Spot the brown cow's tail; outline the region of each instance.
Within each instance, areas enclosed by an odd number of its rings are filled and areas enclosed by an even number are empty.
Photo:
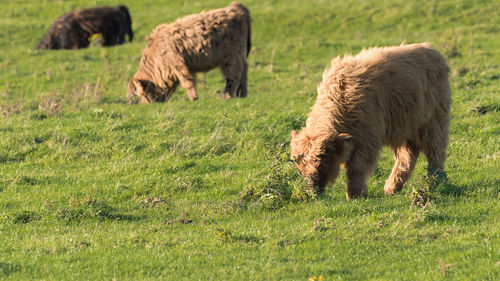
[[[251,20],[250,11],[243,5],[242,4],[235,1],[230,4],[230,7],[235,10],[232,11],[236,10],[239,16],[239,20],[244,20],[247,25],[248,29],[247,40],[247,51],[246,56],[248,57],[249,54],[251,49]]]
[[[129,37],[129,41],[132,41],[134,36],[132,28],[132,20],[129,11],[127,7],[123,5],[120,5],[119,7],[120,11],[122,11],[126,16],[128,23],[128,32],[127,32]]]

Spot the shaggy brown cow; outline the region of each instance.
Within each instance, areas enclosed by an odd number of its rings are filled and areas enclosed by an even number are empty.
[[[102,34],[104,40],[103,45],[110,46],[125,43],[125,34],[128,34],[130,42],[133,38],[133,35],[131,18],[127,6],[119,6],[117,7],[104,7],[83,9],[66,13],[55,21],[37,46],[36,49],[74,49],[85,48],[89,46],[89,38],[94,34]]]
[[[306,122],[306,127],[299,133],[292,131],[292,155],[302,173],[319,192],[323,191],[326,184],[336,178],[341,165],[345,166],[347,178],[347,199],[367,195],[367,177],[375,167],[379,152],[383,145],[389,145],[395,158],[395,164],[391,174],[384,187],[385,193],[390,194],[401,190],[411,174],[420,151],[424,152],[428,161],[430,173],[444,173],[444,164],[446,156],[451,98],[451,92],[448,79],[449,68],[443,56],[427,43],[364,50],[356,56],[345,56],[342,60],[338,57],[332,60],[331,67],[323,72],[323,80],[319,86],[317,99]]]
[[[196,72],[204,72],[220,66],[226,81],[224,93],[227,99],[234,95],[242,97],[247,96],[247,66],[246,57],[251,49],[250,30],[250,14],[247,8],[234,1],[230,6],[181,18],[170,24],[163,24],[156,27],[150,35],[148,45],[143,51],[139,68],[129,83],[127,97],[131,103],[141,103],[164,102],[168,100],[179,84],[185,89],[190,100],[198,100],[195,82]]]

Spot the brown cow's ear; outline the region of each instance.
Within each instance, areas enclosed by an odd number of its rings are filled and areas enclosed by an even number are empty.
[[[138,103],[140,94],[138,90],[137,84],[138,84],[135,80],[131,80],[128,85],[127,96],[128,100],[130,104],[134,104]]]
[[[291,135],[292,139],[293,139],[297,136],[297,132],[294,130],[292,130]]]
[[[143,84],[139,82],[141,81],[136,80],[132,80],[133,88],[135,93],[138,94],[142,93],[144,90],[143,86],[141,85]]]

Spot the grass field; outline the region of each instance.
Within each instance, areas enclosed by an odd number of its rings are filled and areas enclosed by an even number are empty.
[[[222,101],[223,78],[218,69],[198,76],[199,101],[190,103],[183,89],[178,89],[169,103],[131,106],[126,101],[126,83],[137,69],[141,51],[153,27],[186,15],[227,5],[230,1],[70,1],[0,0],[0,259],[0,280],[49,280],[271,280],[500,280],[500,2],[463,0],[427,1],[384,0],[309,1],[243,1],[252,13],[252,48],[249,58],[249,97]],[[402,193],[387,197],[382,190],[394,162],[387,148],[381,153],[378,167],[369,180],[369,199],[345,201],[345,174],[318,197],[303,190],[298,170],[286,161],[291,130],[303,127],[323,72],[333,56],[359,52],[363,47],[392,45],[429,41],[445,55],[451,68],[453,99],[450,142],[446,166],[448,182],[432,186],[426,195],[432,200],[424,207],[412,204],[413,192],[425,188],[426,159],[421,156],[413,177]],[[38,51],[33,49],[55,18],[69,10],[98,5],[114,5],[127,4],[131,12],[136,40],[121,46],[70,51]]]

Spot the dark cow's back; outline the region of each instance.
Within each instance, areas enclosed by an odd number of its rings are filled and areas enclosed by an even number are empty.
[[[102,34],[104,41],[103,46],[111,46],[125,43],[125,36],[129,35],[129,41],[133,40],[133,33],[131,25],[131,18],[127,6],[120,6],[118,7],[104,7],[84,9],[70,12],[58,18],[51,26],[49,30],[38,45],[36,49],[72,49],[85,48],[89,46],[89,38],[94,34]]]

